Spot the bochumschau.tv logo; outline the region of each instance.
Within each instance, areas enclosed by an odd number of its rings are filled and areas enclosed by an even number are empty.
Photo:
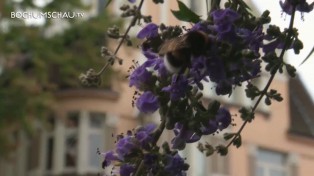
[[[66,18],[70,19],[75,18],[81,18],[85,15],[84,14],[83,12],[11,12],[11,18],[26,19],[39,19],[44,18],[49,19]]]

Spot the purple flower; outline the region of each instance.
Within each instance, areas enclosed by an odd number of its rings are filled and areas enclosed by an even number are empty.
[[[313,10],[314,2],[313,2],[310,4],[309,4],[304,0],[284,0],[284,2],[283,2],[280,0],[280,2],[279,2],[281,7],[283,11],[284,12],[290,15],[291,15],[293,10],[293,6],[294,4],[296,6],[296,10],[301,12],[301,13],[305,12],[308,13]]]
[[[163,88],[162,91],[169,92],[170,94],[170,98],[172,101],[176,101],[185,96],[185,94],[188,90],[189,86],[188,81],[185,76],[181,75],[178,75],[178,78],[176,75],[172,77],[172,81],[171,85],[168,86]]]
[[[152,92],[148,91],[146,92],[144,92],[137,100],[136,105],[140,112],[147,113],[152,113],[156,111],[159,107],[159,103],[158,99]]]
[[[159,58],[159,55],[158,54],[153,52],[149,50],[144,50],[142,51],[144,56],[149,60],[153,60]]]
[[[155,154],[147,153],[149,154],[145,154],[144,157],[144,164],[149,166],[152,167],[150,166],[155,165],[158,158],[159,157]]]
[[[274,52],[276,48],[277,49],[282,49],[284,45],[284,42],[279,38],[276,39],[266,44],[264,44],[262,48],[263,48],[263,52],[266,53]]]
[[[236,35],[235,36],[234,26],[230,24],[219,24],[216,29],[218,33],[218,38],[221,40],[227,40],[231,41],[234,40],[234,39]]]
[[[209,24],[207,24],[202,21],[200,22],[199,22],[194,25],[193,26],[190,30],[191,31],[196,31],[194,30],[198,31],[202,31],[208,33],[209,33],[209,30],[207,25]]]
[[[209,120],[208,126],[203,126],[202,125],[201,130],[203,134],[204,135],[208,135],[213,133],[217,131],[218,129],[218,124],[217,122],[213,120]]]
[[[135,167],[133,165],[127,164],[123,164],[120,168],[120,176],[131,176],[131,174],[135,172]]]
[[[230,125],[231,121],[231,115],[229,111],[225,108],[220,108],[217,113],[216,116],[216,121],[218,122],[218,126],[219,130],[222,130],[226,128]]]
[[[156,126],[156,124],[150,123],[152,124],[148,124],[143,127],[140,128],[136,131],[139,132],[144,131],[149,134],[153,132],[155,130]]]
[[[192,143],[197,141],[202,137],[198,135],[194,132],[195,131],[189,130],[186,126],[186,125],[180,123],[176,123],[175,125],[174,132],[176,136],[176,137],[173,138],[171,142],[173,144],[172,148],[182,150],[185,148],[186,143]]]
[[[211,15],[213,18],[215,24],[227,24],[232,23],[237,20],[240,16],[238,13],[233,10],[229,8],[225,8],[227,9],[219,9],[212,12]]]
[[[149,124],[144,127],[143,127],[138,130],[137,131],[135,136],[136,138],[140,143],[143,148],[148,149],[149,147],[149,143],[153,141],[153,139],[151,135],[151,134],[154,130],[156,128],[156,124]]]
[[[116,148],[117,146],[116,152],[118,155],[120,159],[124,159],[127,155],[131,154],[131,152],[137,148],[136,140],[131,136],[126,136],[122,138],[117,142]]]
[[[131,86],[135,86],[137,89],[142,90],[146,90],[147,88],[148,87],[154,85],[155,80],[154,79],[152,73],[148,71],[147,70],[145,66],[146,65],[141,65],[134,70],[130,76],[130,80],[129,84],[130,88]],[[148,61],[147,62],[148,64]]]
[[[131,3],[135,3],[137,1],[135,0],[127,0]]]
[[[216,82],[217,83],[222,80],[226,79],[227,76],[226,76],[224,64],[222,59],[218,57],[212,57],[208,66],[208,70],[210,79],[212,82]]]
[[[141,39],[148,38],[153,38],[158,36],[158,27],[157,25],[153,23],[151,23],[147,24],[137,35],[137,38]]]
[[[102,153],[103,157],[104,155],[103,168],[104,168],[110,165],[112,161],[118,160],[118,156],[112,151],[108,151],[110,152]]]
[[[239,36],[245,42],[248,47],[247,48],[255,52],[255,56],[256,54],[258,59],[259,51],[260,48],[263,44],[264,34],[262,30],[263,30],[262,26],[261,26],[256,29],[258,30],[251,31],[245,28],[243,28],[237,29],[237,36]]]
[[[152,67],[153,69],[158,71],[158,76],[162,78],[168,78],[166,77],[170,74],[169,73],[165,65],[164,64],[164,59],[161,59],[159,55],[158,54],[148,50],[144,50],[143,52],[144,56],[148,59],[143,65],[143,67],[149,68],[147,67]]]
[[[276,49],[283,49],[284,45],[284,39],[283,39],[279,37],[275,37],[270,35],[266,35],[265,34],[264,39],[269,42],[265,44],[263,44],[262,48],[264,53],[268,53],[276,51],[274,50]],[[292,44],[287,48],[289,49],[293,48],[293,44]]]
[[[167,79],[167,78],[169,75],[170,74],[164,63],[164,60],[163,59],[159,59],[159,61],[157,65],[156,65],[154,69],[158,70],[158,74],[160,78]]]
[[[190,71],[190,73],[193,79],[193,82],[191,83],[195,83],[200,89],[203,89],[201,82],[204,78],[205,81],[207,81],[206,77],[209,73],[208,74],[207,62],[207,58],[203,56],[198,56],[200,57],[194,57],[193,60],[192,65]]]
[[[148,172],[147,176],[157,175],[158,171],[159,173],[160,168],[159,164],[160,158],[158,155],[159,154],[151,153],[146,153],[148,154],[144,154],[143,162],[146,167],[148,171]]]
[[[247,74],[244,74],[241,81],[245,81],[250,79],[258,77],[258,76],[261,71],[261,64],[260,66],[261,61],[259,60],[256,60],[252,61],[248,61],[246,64],[244,61],[243,65],[247,68]]]
[[[177,154],[173,156],[169,155],[167,155],[167,165],[165,167],[165,171],[170,174],[168,175],[177,176],[186,176],[185,170],[187,170],[189,166],[184,163],[184,159],[181,158],[179,154]]]
[[[218,39],[223,40],[228,40],[232,42],[235,38],[236,37],[235,32],[234,22],[238,19],[239,19],[240,15],[236,12],[229,8],[225,9],[222,9],[216,10],[211,13],[212,18],[213,16],[214,24],[214,28],[218,34]]]

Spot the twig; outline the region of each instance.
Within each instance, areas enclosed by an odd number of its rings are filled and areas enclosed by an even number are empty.
[[[294,5],[293,8],[292,12],[289,26],[288,33],[287,37],[286,37],[284,45],[279,57],[279,58],[282,62],[286,49],[287,51],[289,41],[290,37],[291,39],[293,27],[295,14],[296,8]],[[271,76],[268,81],[261,94],[253,107],[251,111],[254,113],[263,97],[266,95],[269,88],[280,66],[279,66]],[[235,140],[241,133],[248,122],[250,120],[245,120],[241,126],[240,128],[226,147],[228,148]]]
[[[132,20],[129,25],[124,34],[116,49],[115,50],[113,55],[115,56],[117,54],[126,38],[127,38],[127,36],[130,30],[135,24],[138,19],[139,19],[139,15],[135,14],[132,19]],[[101,69],[97,74],[100,75],[105,71],[108,66],[109,66],[110,62],[107,62]],[[140,12],[143,5],[144,0],[141,0],[141,1],[137,10],[137,12]]]
[[[162,120],[158,128],[153,134],[153,140],[152,145],[155,146],[163,132],[165,128],[165,122],[167,121],[163,120]],[[140,172],[142,169],[144,163],[143,160],[141,160],[137,167],[136,171],[134,175],[134,176],[138,176],[140,173]]]

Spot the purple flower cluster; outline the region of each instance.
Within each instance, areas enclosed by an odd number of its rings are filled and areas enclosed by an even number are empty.
[[[188,168],[184,161],[178,154],[174,153],[156,153],[155,149],[152,144],[153,140],[153,132],[156,126],[157,125],[151,124],[137,129],[134,133],[130,131],[125,135],[119,135],[117,138],[116,147],[116,151],[109,151],[102,154],[104,158],[103,165],[104,169],[110,165],[118,166],[118,168],[114,168],[112,172],[114,174],[118,174],[122,176],[130,176],[135,173],[137,168],[136,165],[143,161],[144,167],[142,168],[140,173],[144,175],[156,175],[158,172],[162,175],[169,175],[186,176],[185,172]]]
[[[136,88],[140,90],[144,90],[148,87],[155,83],[154,82],[153,76],[151,72],[149,72],[145,66],[146,65],[142,65],[138,67],[137,67],[130,76],[130,81],[129,85],[131,86],[135,86]]]
[[[103,166],[104,168],[114,163],[120,165],[119,174],[125,176],[129,176],[133,173],[135,172],[135,168],[134,163],[132,165],[132,162],[126,162],[137,156],[139,156],[143,155],[143,150],[150,150],[151,144],[149,143],[151,143],[153,139],[151,135],[154,130],[157,126],[154,124],[150,124],[146,126],[136,130],[135,134],[134,134],[130,131],[125,135],[120,135],[117,137],[116,150],[114,151],[109,151],[105,153],[101,154],[104,156]]]
[[[134,70],[130,77],[130,86],[134,86],[141,91],[150,91],[150,95],[155,94],[156,96],[161,94],[161,92],[166,92],[171,101],[177,101],[186,97],[189,87],[197,86],[201,91],[203,88],[203,81],[211,81],[217,84],[216,89],[217,95],[222,95],[231,94],[233,86],[241,85],[242,82],[258,77],[260,72],[259,50],[263,45],[264,33],[261,25],[253,29],[242,27],[238,27],[236,23],[240,16],[238,13],[231,9],[220,9],[212,12],[213,23],[203,22],[197,23],[192,27],[191,31],[201,31],[207,35],[210,44],[204,48],[206,50],[197,55],[191,55],[191,64],[188,65],[189,70],[185,74],[177,75],[172,75],[168,72],[163,60],[154,50],[155,39],[162,40],[162,36],[158,32],[158,25],[151,23],[146,26],[138,33],[137,37],[146,40],[143,44],[143,53],[148,59],[145,63]],[[138,108],[145,107],[140,109],[141,112],[151,112],[153,110],[144,108],[149,106],[142,105],[146,98],[141,98],[137,101],[140,101]],[[169,76],[172,76],[170,83]],[[148,95],[145,93],[142,95]]]
[[[171,155],[166,155],[167,163],[165,166],[165,170],[169,175],[174,176],[186,176],[186,172],[185,171],[187,168],[186,164],[185,164],[183,159],[181,158],[179,154],[177,154],[173,156]]]
[[[197,141],[200,140],[200,139],[202,135],[207,135],[215,133],[218,130],[222,130],[228,127],[231,123],[231,116],[230,112],[226,109],[224,108],[220,108],[217,113],[214,119],[210,119],[205,123],[200,123],[199,126],[199,130],[191,129],[190,130],[188,124],[184,124],[180,123],[181,122],[176,123],[174,130],[175,136],[172,141],[173,147],[175,149],[179,149],[181,150],[185,148],[186,143],[192,143]]]
[[[209,69],[206,57],[204,56],[201,56],[197,57],[193,57],[193,62],[191,66],[190,73],[192,79],[191,83],[194,84],[196,84],[199,89],[203,90],[203,85],[201,81],[203,80],[207,82],[210,81],[207,79],[207,75],[209,75]]]
[[[209,65],[208,67],[210,80],[217,83],[216,92],[219,95],[231,94],[233,86],[239,85],[243,82],[257,77],[260,72],[260,61],[257,60],[260,56],[259,51],[263,44],[263,38],[262,25],[258,26],[253,29],[242,27],[238,27],[235,22],[240,18],[239,14],[232,10],[227,8],[228,9],[220,9],[210,13],[213,18],[214,24],[208,27],[213,33],[209,35],[216,35],[217,39],[216,44],[212,46],[212,50]],[[234,51],[241,51],[238,53]]]
[[[168,112],[162,115],[166,117],[167,129],[174,130],[176,137],[172,140],[173,148],[178,149],[184,148],[186,143],[198,141],[202,135],[214,134],[218,130],[222,130],[229,126],[231,122],[231,116],[229,111],[224,108],[217,109],[216,113],[200,118],[196,118],[197,114],[201,114],[202,108],[195,104],[193,98],[197,92],[203,91],[203,84],[210,81],[216,84],[215,91],[217,95],[224,95],[231,94],[234,87],[240,85],[245,81],[249,81],[259,76],[260,72],[260,49],[264,47],[263,41],[265,40],[262,24],[250,25],[239,25],[237,21],[241,20],[241,15],[237,12],[229,8],[216,10],[211,13],[212,21],[203,21],[196,24],[185,34],[180,34],[178,42],[183,42],[183,49],[174,52],[179,52],[183,50],[185,55],[174,53],[167,54],[185,57],[190,56],[190,64],[188,60],[185,68],[181,69],[178,73],[173,74],[167,68],[164,61],[168,56],[160,55],[156,48],[163,48],[163,42],[174,41],[173,37],[169,37],[174,31],[174,27],[160,27],[155,24],[151,23],[147,25],[138,33],[137,37],[141,39],[145,39],[142,46],[142,51],[147,60],[133,71],[130,76],[130,85],[135,87],[142,92],[135,103],[140,112],[145,113],[152,113],[159,109],[163,112]],[[184,43],[184,39],[194,42],[196,40],[196,44],[200,41],[204,44],[199,48],[205,51],[191,51],[196,46],[189,46],[191,43]],[[187,123],[198,124],[193,127]],[[195,40],[190,36],[196,36]]]
[[[169,75],[167,69],[166,69],[162,59],[160,59],[158,55],[155,53],[148,51],[143,51],[144,57],[145,55],[148,60],[146,61],[141,65],[135,68],[133,72],[131,74],[129,78],[130,82],[129,81],[129,86],[133,86],[139,90],[144,92],[143,93],[136,101],[136,107],[141,111],[139,112],[148,113],[152,113],[156,111],[159,107],[159,103],[158,98],[153,92],[153,88],[158,84],[158,78],[165,78]]]
[[[214,25],[213,27],[216,32],[217,32],[217,36],[219,40],[229,40],[227,41],[232,42],[236,39],[235,28],[234,22],[238,19],[239,19],[240,15],[234,11],[228,8],[226,9],[220,9],[213,12],[212,12],[211,16],[213,17]]]
[[[188,91],[189,85],[187,78],[182,75],[178,75],[178,77],[173,75],[171,85],[168,86],[163,88],[162,91],[168,92],[171,100],[175,101],[179,100],[179,99],[184,97],[187,91]]]
[[[265,43],[264,43],[262,48],[265,55],[267,54],[271,54],[275,53],[275,50],[278,49],[283,49],[284,47],[285,46],[287,50],[288,49],[293,49],[296,54],[298,54],[303,47],[303,44],[302,44],[297,35],[299,34],[296,34],[296,36],[292,38],[291,42],[286,42],[285,39],[289,33],[290,32],[286,29],[283,30],[285,31],[281,31],[279,27],[272,25],[270,25],[267,31],[267,33],[268,34],[264,35],[264,39]],[[285,45],[286,43],[287,45],[286,47]]]

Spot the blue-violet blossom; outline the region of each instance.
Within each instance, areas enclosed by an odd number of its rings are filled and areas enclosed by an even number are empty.
[[[162,91],[164,91],[170,93],[170,98],[172,101],[176,101],[184,97],[189,87],[189,85],[188,81],[186,77],[182,75],[174,75],[172,78],[172,80],[171,85],[168,86],[163,88]]]
[[[296,10],[301,12],[301,13],[305,12],[308,13],[313,10],[314,2],[313,2],[310,4],[307,3],[306,0],[284,0],[284,2],[283,2],[280,0],[280,2],[279,2],[281,7],[283,11],[284,12],[290,15],[292,14],[293,6],[294,5],[296,5]]]
[[[131,86],[135,86],[137,89],[142,90],[146,90],[149,86],[154,85],[155,81],[151,72],[149,72],[145,66],[146,65],[141,65],[134,70],[130,76],[130,80],[129,84],[130,88]]]
[[[137,35],[137,38],[141,39],[148,38],[152,38],[158,36],[158,27],[157,25],[153,23],[151,23],[147,24]]]
[[[167,172],[172,176],[186,176],[186,174],[185,170],[189,169],[188,168],[188,167],[184,162],[184,160],[179,156],[181,155],[177,154],[173,156],[169,155],[167,157],[167,165],[165,167],[165,171]]]
[[[138,98],[136,102],[136,107],[141,111],[139,112],[148,113],[152,113],[156,111],[159,107],[159,104],[158,97],[153,94],[152,92],[148,91],[146,92],[145,92]]]

